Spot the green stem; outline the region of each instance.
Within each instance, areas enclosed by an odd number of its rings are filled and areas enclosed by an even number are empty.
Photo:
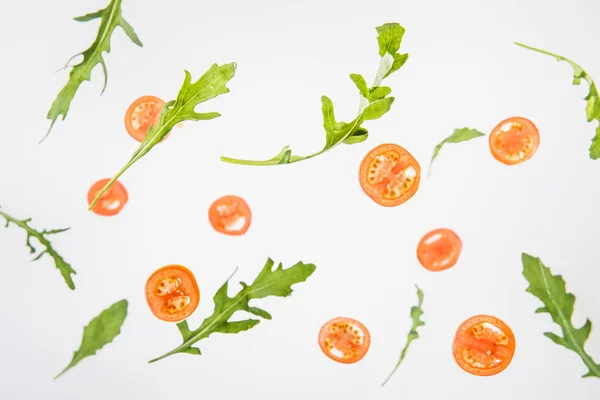
[[[573,67],[575,71],[579,71],[583,72],[582,77],[587,81],[590,86],[595,85],[592,79],[585,71],[581,66],[574,62],[564,57],[554,53],[544,50],[537,48],[532,47],[515,41],[515,44],[521,47],[543,54],[550,56],[554,58],[558,61],[564,61]]]
[[[180,346],[160,356],[155,358],[148,361],[148,364],[156,362],[161,360],[172,355],[182,352],[185,348],[189,348],[188,344],[185,343]]]

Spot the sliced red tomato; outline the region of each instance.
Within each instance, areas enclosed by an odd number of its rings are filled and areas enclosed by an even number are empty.
[[[421,265],[428,270],[435,272],[445,270],[454,266],[458,260],[462,249],[462,241],[454,231],[444,228],[440,228],[431,231],[422,237],[417,247],[417,257]]]
[[[145,288],[146,300],[152,313],[158,318],[164,321],[171,322],[177,322],[186,318],[192,314],[198,306],[200,299],[200,292],[193,273],[185,267],[180,265],[168,265],[157,270],[151,275],[147,281]]]
[[[390,207],[397,206],[409,200],[416,192],[419,186],[421,171],[420,165],[408,151],[396,144],[382,144],[371,150],[363,159],[360,168],[360,184],[365,193],[380,205]]]
[[[519,164],[530,159],[535,153],[539,147],[540,139],[538,129],[532,121],[522,117],[512,117],[504,120],[497,125],[492,131],[489,137],[489,142],[490,150],[494,158],[504,164],[509,165]]]
[[[323,325],[319,333],[318,341],[321,349],[326,356],[335,361],[348,364],[357,362],[365,356],[370,346],[370,334],[366,327],[361,323],[353,319],[342,317],[338,317],[329,321]]]
[[[227,195],[215,200],[209,208],[209,219],[212,226],[216,231],[227,235],[236,236],[242,235],[246,233],[250,225],[252,217],[251,211],[245,200],[240,197],[233,195]]]
[[[92,210],[96,214],[104,216],[113,216],[118,214],[124,207],[128,200],[128,194],[124,186],[119,181],[115,181],[107,191],[102,195],[94,206]],[[111,179],[102,179],[93,184],[90,188],[87,195],[88,201],[88,205],[90,205],[97,195]]]
[[[453,356],[458,365],[465,371],[477,376],[489,376],[497,374],[506,369],[511,362],[515,351],[515,337],[508,325],[496,317],[485,315],[477,315],[466,320],[458,327],[453,343]]]
[[[141,143],[146,136],[148,130],[151,125],[156,125],[159,121],[160,113],[165,103],[164,101],[157,97],[147,95],[149,96],[143,96],[135,100],[128,108],[125,115],[125,123],[126,129],[130,136]]]

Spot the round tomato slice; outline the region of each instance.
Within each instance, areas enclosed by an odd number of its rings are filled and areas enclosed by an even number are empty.
[[[380,205],[390,207],[397,206],[409,200],[416,192],[419,186],[421,170],[419,163],[407,150],[396,144],[382,144],[371,150],[363,159],[360,168],[360,184],[365,193]]]
[[[128,194],[124,186],[119,181],[115,181],[111,186],[99,199],[92,210],[96,214],[104,216],[113,216],[118,214],[124,207],[128,200]],[[87,195],[88,201],[88,205],[90,205],[97,195],[111,179],[102,179],[93,184],[90,188]]]
[[[450,229],[440,228],[431,231],[422,237],[417,247],[417,257],[421,265],[428,270],[435,272],[445,270],[454,266],[458,260],[462,249],[462,242],[456,233]]]
[[[227,235],[236,236],[243,235],[248,229],[250,225],[252,217],[251,211],[245,200],[240,197],[233,195],[227,195],[215,200],[209,208],[209,219],[212,226],[216,231]]]
[[[508,325],[496,317],[485,315],[478,315],[470,318],[461,324],[456,333],[453,343],[453,356],[458,365],[465,371],[478,376],[489,376],[497,374],[507,368],[513,357],[515,350],[515,337]]]
[[[125,123],[126,129],[130,136],[141,143],[146,136],[148,130],[151,125],[156,125],[159,121],[160,113],[165,103],[164,101],[157,97],[153,96],[142,96],[134,101],[127,110],[125,116]]]
[[[153,314],[158,318],[164,321],[171,322],[178,322],[186,318],[194,312],[198,305],[200,300],[200,292],[193,273],[185,267],[180,265],[168,265],[157,270],[151,275],[147,281],[145,286],[146,300]]]
[[[335,361],[348,364],[357,362],[365,356],[370,346],[370,334],[366,327],[361,323],[353,319],[342,317],[337,317],[324,324],[320,330],[318,339],[320,347],[326,356]]]
[[[491,152],[494,158],[504,164],[509,165],[519,164],[530,159],[538,149],[540,140],[538,129],[532,121],[522,117],[512,117],[502,121],[494,128],[489,137],[489,144]]]

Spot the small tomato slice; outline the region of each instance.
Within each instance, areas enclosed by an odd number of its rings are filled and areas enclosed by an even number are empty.
[[[519,164],[528,160],[534,155],[539,146],[540,139],[538,129],[532,121],[522,117],[511,117],[500,122],[492,131],[489,137],[489,144],[491,153],[495,159],[506,165],[514,165]]]
[[[410,199],[416,192],[419,186],[421,170],[419,163],[407,150],[396,144],[382,144],[371,150],[363,159],[360,168],[360,183],[363,191],[377,203],[383,206],[391,207],[400,205]]]
[[[477,315],[466,320],[458,327],[453,343],[453,356],[458,365],[467,372],[479,376],[489,376],[497,374],[506,369],[512,360],[515,350],[515,337],[508,325],[496,317],[485,315]]]
[[[128,200],[128,194],[124,186],[119,181],[115,181],[111,186],[99,199],[92,210],[95,213],[102,216],[113,216],[118,214],[124,207]],[[87,195],[88,201],[88,205],[90,205],[100,191],[111,179],[102,179],[93,184],[90,188]]]
[[[125,123],[126,129],[130,136],[139,142],[142,142],[146,136],[148,130],[151,125],[156,125],[159,121],[160,113],[165,103],[164,101],[157,97],[147,95],[149,96],[143,96],[135,100],[128,108],[125,115]]]
[[[431,231],[422,237],[417,247],[417,257],[421,265],[428,270],[436,272],[445,270],[454,266],[458,260],[462,249],[462,241],[454,231],[444,228],[440,228]]]
[[[326,356],[335,361],[348,364],[357,362],[365,356],[370,346],[370,334],[366,327],[361,323],[353,319],[342,317],[337,317],[325,323],[320,330],[318,340],[320,348]]]
[[[146,300],[153,314],[158,318],[164,321],[171,322],[178,322],[186,318],[194,312],[198,305],[200,300],[200,292],[193,273],[185,267],[180,265],[168,265],[157,270],[151,275],[147,281],[145,286]]]
[[[252,217],[251,211],[245,200],[240,197],[233,195],[226,195],[214,201],[209,209],[209,219],[212,226],[216,231],[227,235],[236,236],[243,235],[248,229],[250,225]]]

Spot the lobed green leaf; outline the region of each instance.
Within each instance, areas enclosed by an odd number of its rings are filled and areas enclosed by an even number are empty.
[[[88,325],[84,329],[82,341],[78,350],[74,352],[71,362],[67,366],[63,371],[53,379],[56,379],[75,366],[83,359],[94,355],[106,345],[110,343],[120,334],[122,326],[127,315],[128,304],[127,300],[121,300],[102,311],[99,315],[92,319]]]
[[[261,321],[254,319],[250,319],[239,321],[230,321],[234,313],[241,310],[266,319],[271,319],[271,315],[267,311],[249,304],[250,300],[271,297],[288,297],[292,292],[292,285],[306,281],[316,268],[315,264],[306,264],[299,262],[284,270],[281,263],[273,270],[274,262],[269,257],[263,268],[251,285],[241,282],[242,289],[233,297],[228,297],[228,279],[213,296],[214,308],[213,314],[205,319],[197,330],[191,331],[186,321],[182,321],[177,325],[182,336],[183,342],[180,346],[165,354],[149,361],[151,363],[158,361],[174,354],[181,353],[200,354],[200,350],[191,346],[214,333],[226,333],[233,334],[248,330],[257,325]]]
[[[60,115],[63,121],[67,116],[70,106],[79,87],[85,81],[90,81],[92,70],[100,63],[104,73],[104,84],[101,95],[104,91],[107,84],[107,69],[103,56],[103,52],[110,53],[110,41],[113,33],[117,26],[121,27],[129,38],[137,45],[143,47],[142,43],[129,23],[123,18],[121,8],[122,0],[112,0],[107,7],[98,11],[74,18],[79,22],[85,22],[100,18],[100,25],[95,39],[91,46],[86,50],[71,58],[72,59],[78,55],[82,55],[83,59],[80,63],[72,67],[68,81],[59,93],[53,102],[46,118],[52,121],[46,134],[40,142],[47,138]]]
[[[566,291],[566,284],[561,275],[553,275],[551,271],[539,258],[523,253],[522,256],[523,274],[529,284],[527,291],[542,301],[544,307],[538,308],[535,313],[549,313],[552,319],[562,330],[562,337],[550,332],[543,333],[546,337],[550,338],[553,342],[577,353],[589,370],[583,377],[595,377],[600,378],[600,364],[595,363],[585,350],[585,343],[588,339],[593,325],[588,318],[581,328],[575,328],[572,322],[575,300],[575,296]]]

